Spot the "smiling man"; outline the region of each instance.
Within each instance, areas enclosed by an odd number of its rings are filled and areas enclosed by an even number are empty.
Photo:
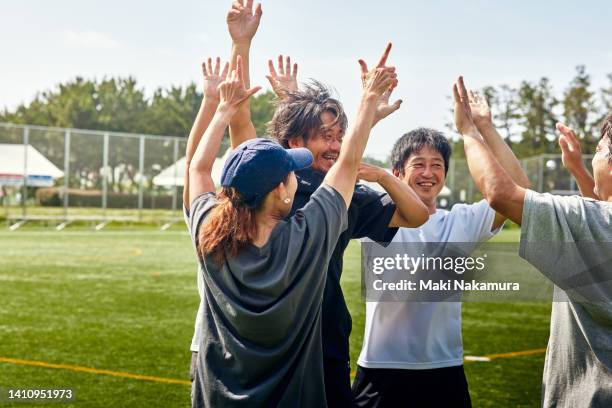
[[[461,302],[425,302],[407,301],[384,302],[366,301],[366,315],[364,339],[353,389],[355,405],[361,407],[389,407],[404,406],[427,407],[470,407],[471,401],[463,366],[463,349],[461,335]],[[418,128],[404,135],[395,143],[391,155],[393,174],[412,188],[429,210],[430,219],[419,228],[400,228],[391,243],[416,243],[408,246],[396,245],[404,250],[415,251],[411,256],[421,256],[423,247],[436,251],[435,256],[442,257],[452,255],[445,252],[449,246],[443,244],[450,242],[460,243],[461,249],[468,252],[500,231],[506,217],[496,212],[485,200],[472,204],[455,204],[450,211],[436,208],[437,198],[444,186],[451,154],[451,146],[442,132],[426,128]],[[472,93],[472,109],[477,126],[506,170],[519,185],[527,186],[529,182],[518,161],[493,125],[488,103]],[[376,251],[377,243],[363,242],[365,252]]]

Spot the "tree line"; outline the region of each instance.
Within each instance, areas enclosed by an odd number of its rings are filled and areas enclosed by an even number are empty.
[[[134,77],[105,78],[101,80],[94,80],[77,77],[50,90],[39,93],[30,103],[22,104],[11,110],[5,108],[0,114],[0,121],[13,123],[137,133],[180,136],[187,136],[202,100],[202,92],[195,83],[156,89],[151,96],[147,96]],[[612,73],[607,76],[608,84],[598,90],[593,89],[591,78],[583,65],[576,67],[575,76],[560,93],[554,89],[548,78],[543,77],[538,80],[524,80],[517,87],[505,84],[484,87],[481,92],[490,104],[493,114],[494,122],[519,158],[545,153],[557,153],[555,123],[560,120],[575,129],[581,139],[583,151],[592,151],[597,142],[599,124],[605,115],[612,110]],[[265,92],[253,97],[251,101],[252,116],[258,135],[264,135],[266,123],[271,119],[274,109],[272,92]],[[460,140],[454,142],[456,155],[461,156],[463,151]],[[454,126],[447,124],[448,128],[454,132]]]
[[[587,72],[585,66],[581,65],[576,67],[575,75],[567,86],[560,92],[556,91],[547,77],[542,77],[538,80],[532,81],[526,80],[515,86],[504,84],[496,86],[487,86],[479,91],[486,98],[492,110],[494,122],[502,135],[512,148],[517,157],[522,158],[547,153],[559,153],[555,124],[560,121],[574,129],[581,140],[583,152],[593,152],[599,138],[599,128],[603,119],[612,109],[612,73],[607,75],[607,84],[599,89],[593,89],[591,76]],[[455,150],[458,155],[463,155],[462,141],[457,141]],[[449,120],[448,128],[454,130]]]

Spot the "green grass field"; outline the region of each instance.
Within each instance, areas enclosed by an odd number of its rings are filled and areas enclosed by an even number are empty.
[[[76,395],[75,407],[169,407],[189,405],[189,385],[115,376],[109,373],[74,371],[72,366],[169,379],[188,381],[189,349],[198,302],[195,259],[188,235],[178,227],[162,233],[153,228],[111,229],[96,232],[83,228],[70,228],[61,232],[27,226],[15,232],[0,231],[0,242],[0,388],[73,388]],[[463,336],[466,355],[481,356],[542,348],[546,346],[549,326],[550,303],[465,303],[463,310]],[[544,353],[498,358],[488,362],[469,362],[466,367],[474,407],[538,407],[540,402],[540,387]],[[353,318],[353,333],[351,337],[351,356],[353,368],[361,346],[364,318],[364,306],[360,293],[359,246],[352,242],[346,257],[343,285]],[[511,241],[518,239],[518,230],[503,233],[502,239]],[[29,365],[31,361],[68,366],[64,368]],[[15,404],[0,401],[0,406],[28,406],[24,403]]]

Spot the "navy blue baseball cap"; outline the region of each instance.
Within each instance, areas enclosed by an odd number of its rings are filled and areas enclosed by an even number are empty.
[[[277,143],[268,139],[256,138],[247,141],[238,146],[230,155],[225,162],[221,178],[221,186],[226,187],[233,187],[244,196],[244,203],[251,208],[257,207],[263,200],[268,193],[285,180],[290,172],[307,168],[312,164],[313,158],[311,152],[305,148],[286,149]]]

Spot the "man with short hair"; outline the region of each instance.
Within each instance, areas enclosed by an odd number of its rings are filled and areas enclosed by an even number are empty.
[[[354,404],[360,407],[388,407],[403,406],[426,407],[470,407],[471,401],[463,366],[463,349],[461,335],[461,302],[426,302],[411,300],[387,302],[368,301],[366,293],[366,314],[364,340],[358,363],[357,375],[353,384]],[[496,212],[483,200],[473,204],[456,204],[449,211],[436,208],[437,199],[444,186],[451,154],[451,146],[442,132],[427,128],[418,128],[402,136],[394,145],[391,156],[393,174],[413,189],[430,211],[430,219],[418,228],[400,228],[392,242],[394,251],[418,251],[412,256],[421,256],[425,247],[434,252],[440,257],[449,256],[447,242],[457,242],[463,252],[470,253],[480,243],[488,240],[500,231],[506,217]],[[528,180],[519,163],[493,125],[490,109],[484,99],[479,98],[474,106],[476,122],[507,170],[518,183],[528,186]],[[378,248],[376,243],[362,242],[366,257]]]
[[[593,177],[584,168],[578,142],[572,130],[559,123],[558,128],[562,135],[560,141],[564,164],[577,179],[582,195],[594,197],[564,196],[537,193],[517,184],[500,165],[493,150],[475,124],[470,102],[470,96],[460,76],[453,88],[455,103],[455,122],[458,130],[463,136],[466,156],[475,179],[485,198],[497,212],[506,216],[521,226],[520,256],[532,264],[555,285],[549,341],[546,354],[543,379],[542,407],[612,407],[612,247],[612,113],[603,120],[600,139],[592,160]]]

